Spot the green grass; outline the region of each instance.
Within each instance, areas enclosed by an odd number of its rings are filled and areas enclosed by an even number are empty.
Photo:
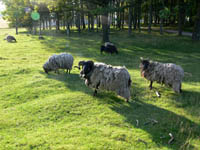
[[[16,35],[17,43],[8,43],[2,40],[0,42],[0,149],[5,150],[41,149],[64,150],[104,150],[136,150],[150,149],[155,150],[200,149],[200,55],[200,42],[193,42],[189,37],[180,37],[166,34],[161,36],[157,33],[153,33],[149,35],[145,33],[135,33],[130,38],[126,31],[111,31],[110,38],[117,46],[119,51],[119,55],[112,55],[106,54],[100,55],[101,33],[84,32],[79,36],[77,32],[72,32],[71,37],[67,37],[63,34],[57,34],[53,31],[44,33],[45,40],[38,40],[38,36],[27,36],[25,32]],[[125,65],[131,74],[132,82],[131,94],[132,98],[130,103],[126,103],[124,99],[118,97],[115,93],[103,91],[98,93],[96,97],[92,97],[93,91],[84,85],[84,81],[79,78],[79,69],[73,69],[70,75],[64,73],[62,70],[60,74],[51,73],[48,75],[44,73],[42,66],[53,53],[70,52],[75,58],[74,66],[81,60],[92,60],[114,65]],[[147,58],[158,61],[175,63],[182,66],[187,73],[185,76],[182,87],[183,93],[179,95],[175,93],[169,88],[155,83],[152,92],[148,88],[148,82],[140,76],[139,64],[141,56]],[[6,33],[14,35],[15,29],[0,29],[0,39],[3,39]],[[145,124],[149,118],[157,120],[158,124]],[[167,144],[170,138],[169,133],[173,134],[175,139],[171,144]],[[155,93],[157,89],[161,94],[161,98],[158,98]],[[66,43],[70,44],[67,49]],[[136,120],[140,123],[137,125]]]

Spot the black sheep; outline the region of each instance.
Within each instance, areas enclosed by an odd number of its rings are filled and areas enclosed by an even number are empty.
[[[17,42],[15,38],[16,37],[14,37],[10,35],[9,35],[5,38],[3,39],[8,41],[6,42]]]
[[[118,53],[117,49],[115,45],[109,42],[106,42],[103,46],[102,44],[100,51],[101,49],[101,54],[104,52],[113,54],[114,53],[118,54]]]

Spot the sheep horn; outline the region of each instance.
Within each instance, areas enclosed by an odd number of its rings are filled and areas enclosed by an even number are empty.
[[[74,66],[74,68],[78,68],[80,71],[80,66]]]

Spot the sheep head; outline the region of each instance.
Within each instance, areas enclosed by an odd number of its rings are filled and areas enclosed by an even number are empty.
[[[52,70],[47,68],[49,67],[46,67],[45,63],[43,66],[43,68],[46,74],[47,72],[47,75],[49,71],[50,71]]]
[[[146,70],[148,67],[150,63],[151,62],[147,59],[143,59],[142,57],[140,58],[141,60],[140,66],[141,70]]]
[[[90,74],[94,67],[94,62],[92,61],[83,61],[82,66],[83,67],[81,73],[80,71],[80,76],[87,79],[88,77],[89,79],[89,74]]]
[[[146,60],[141,57],[140,59],[141,59],[140,67],[141,71],[141,76],[144,77],[145,76],[145,72],[148,68],[150,63],[148,59],[146,59]]]

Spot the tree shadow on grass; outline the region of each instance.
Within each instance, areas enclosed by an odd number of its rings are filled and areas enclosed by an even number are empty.
[[[99,92],[95,98],[102,104],[106,104],[115,112],[119,114],[124,117],[126,122],[136,128],[140,128],[150,134],[154,143],[159,147],[164,146],[174,150],[179,149],[195,149],[196,147],[190,143],[190,139],[198,139],[200,134],[200,125],[182,116],[170,111],[151,104],[146,103],[139,97],[146,92],[144,88],[139,88],[135,83],[132,88],[134,88],[134,92],[132,92],[132,101],[128,104],[116,95],[117,94],[106,92]],[[67,74],[63,73],[57,74],[51,73],[53,74],[46,75],[46,77],[52,79],[64,82],[66,87],[70,90],[83,92],[87,94],[92,95],[93,91],[90,88],[86,87],[83,80],[81,80],[78,74]],[[170,138],[169,133],[172,133],[175,139],[171,144],[168,144]],[[149,118],[159,122],[154,124],[151,122],[149,122]],[[147,142],[147,148],[152,148],[148,144]],[[186,92],[185,94],[191,95],[191,93]],[[142,140],[142,136],[137,138]],[[41,72],[41,74],[46,74],[42,72]],[[136,119],[139,123],[137,124]],[[134,87],[137,86],[137,89]]]
[[[185,117],[163,108],[161,108],[155,105],[146,103],[146,99],[144,99],[141,95],[145,94],[147,90],[145,86],[144,88],[138,87],[137,83],[134,83],[131,90],[132,90],[131,97],[131,102],[127,103],[120,98],[115,94],[108,93],[110,94],[98,93],[97,98],[100,104],[107,104],[110,109],[124,117],[126,122],[135,128],[141,129],[150,134],[154,143],[159,147],[164,146],[174,150],[181,149],[196,149],[198,148],[193,146],[189,141],[193,139],[198,140],[200,135],[200,125],[190,120]],[[174,140],[169,145],[168,143],[170,139],[169,132],[174,136]],[[139,138],[135,140],[142,140],[146,142],[142,137],[137,137]],[[152,148],[148,145],[153,145],[147,143],[147,149]],[[158,122],[152,122],[152,120],[156,121]],[[190,94],[187,91],[186,94]],[[138,124],[137,121],[135,121],[138,120]]]
[[[85,86],[84,81],[80,78],[79,74],[73,74],[75,73],[67,74],[63,72],[62,72],[58,74],[52,73],[52,72],[48,74],[47,74],[43,72],[39,72],[42,74],[46,76],[47,78],[52,79],[65,83],[66,88],[67,88],[72,91],[78,91],[83,92],[87,94],[90,94],[90,91],[92,94],[92,91],[88,90],[88,87]]]
[[[119,103],[113,101],[114,104],[111,107],[112,110],[116,112],[125,117],[125,122],[129,123],[130,124],[136,128],[139,128],[145,131],[151,135],[152,139],[152,141],[156,143],[159,146],[165,146],[175,150],[178,149],[195,149],[195,147],[194,146],[190,144],[190,140],[193,139],[198,139],[200,134],[200,129],[199,124],[197,124],[184,117],[162,108],[160,108],[154,105],[145,103],[141,101],[137,101],[128,105],[123,104]],[[170,139],[169,133],[172,133],[175,139],[171,144],[168,144],[168,143]],[[157,121],[158,121],[158,123],[154,122],[149,122],[150,120],[148,119],[153,119]],[[137,138],[142,140],[142,136]],[[151,148],[152,147],[148,147],[148,142],[147,144],[147,148]],[[135,121],[138,120],[138,123]]]
[[[181,108],[185,111],[193,116],[199,116],[200,112],[200,92],[193,91],[189,91],[183,90],[181,94],[174,94],[170,95],[170,100],[171,98],[173,102],[177,108]]]

